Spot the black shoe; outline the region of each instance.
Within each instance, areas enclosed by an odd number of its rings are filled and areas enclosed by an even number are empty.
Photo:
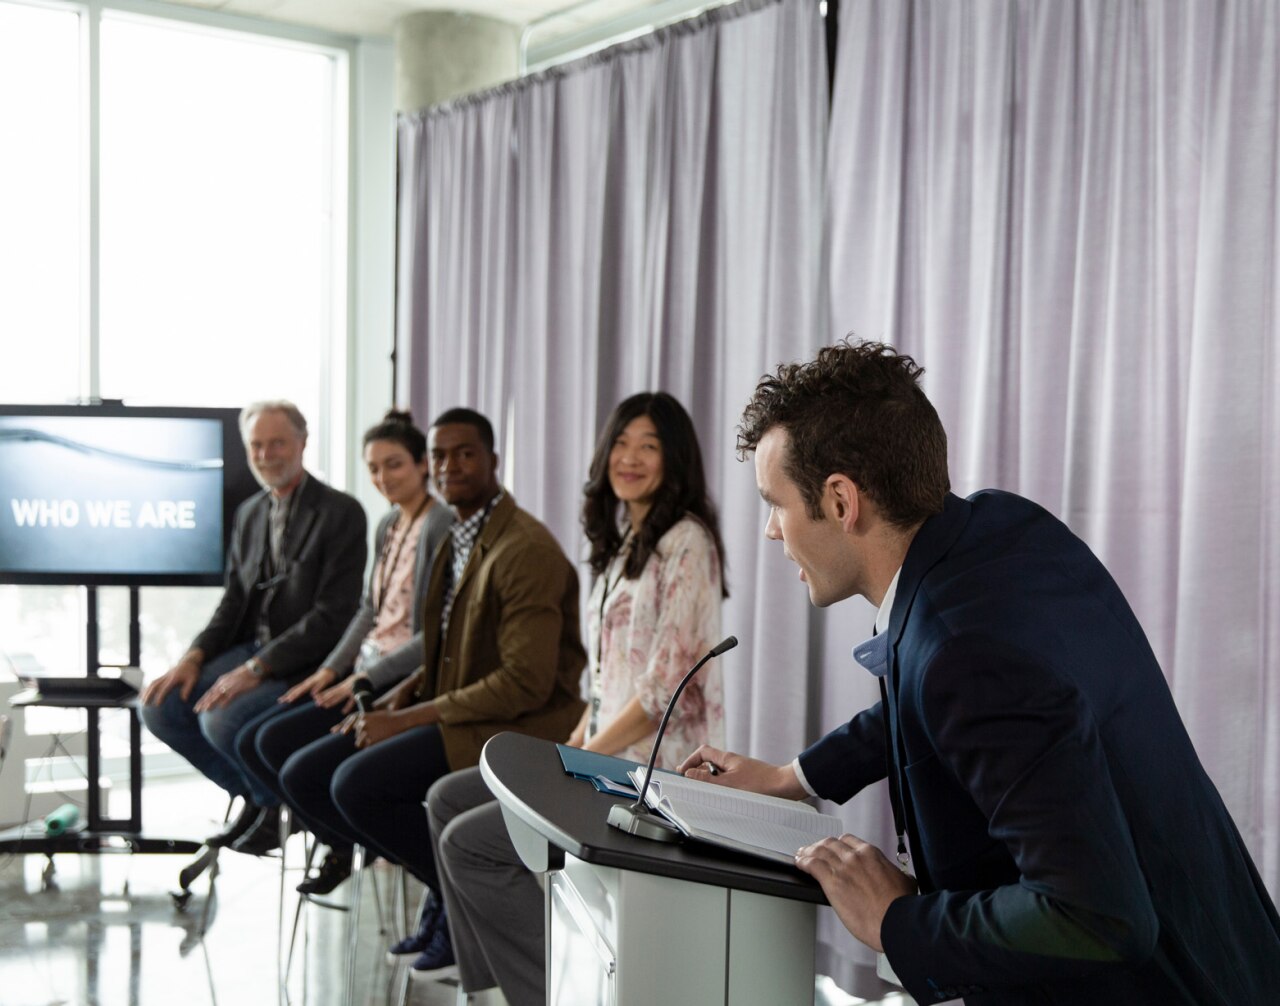
[[[304,895],[328,895],[352,874],[352,857],[350,853],[342,854],[330,851],[325,857],[317,873],[298,884],[296,888],[297,892]]]
[[[412,954],[420,955],[427,949],[438,930],[447,926],[442,902],[433,891],[424,905],[416,933],[403,939],[389,949],[388,954],[393,957]]]
[[[231,844],[230,848],[234,851],[257,856],[264,856],[280,848],[280,807],[261,808],[259,816],[252,826]]]
[[[410,977],[414,979],[439,980],[458,976],[455,956],[452,948],[448,926],[442,920],[431,940],[410,966]]]
[[[245,797],[241,811],[226,825],[222,831],[206,839],[204,843],[207,848],[220,848],[229,846],[247,832],[255,823],[265,809]]]

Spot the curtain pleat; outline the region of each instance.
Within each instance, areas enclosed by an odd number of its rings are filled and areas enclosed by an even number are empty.
[[[723,622],[744,644],[725,661],[730,746],[778,762],[877,699],[874,683],[850,665],[849,648],[869,634],[873,611],[861,599],[816,612],[778,549],[765,541],[752,468],[734,456],[736,419],[760,374],[845,334],[888,341],[917,357],[950,437],[952,484],[961,493],[992,485],[1029,495],[1069,522],[1110,567],[1147,630],[1195,743],[1274,893],[1280,883],[1280,420],[1275,290],[1280,289],[1280,8],[1266,0],[1233,3],[844,0],[830,116],[818,5],[802,0],[750,0],[578,62],[400,121],[399,345],[402,396],[422,419],[458,403],[484,410],[498,427],[505,482],[576,557],[584,554],[577,516],[593,439],[608,410],[629,392],[658,387],[679,396],[694,417],[723,520],[731,591]],[[850,988],[872,957],[826,912],[819,925],[818,968]],[[839,810],[853,832],[889,848],[888,799],[878,786]]]
[[[757,379],[780,361],[812,356],[828,326],[820,297],[823,175],[827,90],[821,22],[816,5],[806,0],[750,0],[575,63],[401,121],[399,324],[402,395],[425,422],[447,407],[463,403],[487,413],[498,429],[504,480],[522,505],[548,524],[571,556],[585,556],[578,518],[588,463],[600,425],[619,399],[642,389],[662,389],[678,396],[694,418],[723,525],[731,592],[722,623],[743,641],[724,666],[730,744],[766,757],[790,759],[812,736],[820,671],[806,672],[812,636],[807,598],[777,546],[763,541],[764,518],[751,465],[735,457],[735,426]]]
[[[999,2],[981,4],[846,0],[830,130],[827,191],[832,334],[882,338],[917,356],[950,438],[951,480],[960,493],[995,485],[1035,498],[1066,521],[1107,563],[1145,627],[1202,760],[1221,791],[1271,891],[1280,886],[1280,606],[1278,367],[1275,296],[1280,258],[1280,33],[1275,3]]]

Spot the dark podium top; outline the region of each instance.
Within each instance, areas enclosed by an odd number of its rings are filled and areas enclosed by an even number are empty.
[[[690,840],[671,845],[632,836],[607,825],[606,820],[611,805],[628,800],[596,791],[589,782],[566,775],[554,743],[515,733],[501,733],[488,740],[480,758],[486,781],[507,810],[514,813],[559,853],[567,853],[589,863],[816,904],[828,903],[818,883],[799,870]],[[557,854],[549,869],[561,867],[564,856]]]

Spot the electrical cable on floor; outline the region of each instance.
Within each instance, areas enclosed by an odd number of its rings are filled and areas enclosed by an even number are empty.
[[[39,773],[24,786],[25,796],[21,820],[24,833],[17,841],[19,846],[0,859],[0,869],[6,868],[16,856],[30,854],[23,847],[29,837],[35,840],[35,836],[26,835],[24,831],[34,823],[30,819],[30,815],[33,796],[31,785],[41,781]],[[47,771],[50,783],[54,782],[51,758],[60,751],[70,762],[87,782],[88,778],[87,770],[81,768],[77,759],[69,750],[63,741],[63,735],[57,732],[50,734],[50,743],[44,754],[38,757],[43,771]],[[82,810],[86,802],[56,788],[49,791]],[[0,758],[0,770],[4,761]]]

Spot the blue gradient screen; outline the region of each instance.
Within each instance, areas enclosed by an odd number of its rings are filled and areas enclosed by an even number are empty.
[[[82,416],[0,415],[0,574],[88,573],[109,576],[218,576],[223,568],[224,424],[217,419],[86,415]]]

